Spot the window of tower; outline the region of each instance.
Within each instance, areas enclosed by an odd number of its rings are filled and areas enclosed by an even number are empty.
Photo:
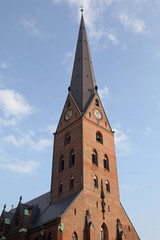
[[[106,182],[106,191],[109,192],[110,192],[110,184],[108,180]]]
[[[109,160],[107,154],[105,154],[103,158],[103,162],[104,168],[105,169],[109,171]]]
[[[98,178],[95,174],[94,179],[94,187],[98,188]]]
[[[59,172],[62,172],[64,169],[64,159],[63,154],[60,158],[59,163]]]
[[[71,190],[74,186],[74,179],[73,175],[70,179],[70,188]]]
[[[60,182],[59,185],[59,194],[63,193],[62,192],[63,185],[61,180]]]
[[[97,98],[95,101],[95,104],[98,108],[99,106],[99,102]]]
[[[72,235],[72,240],[78,240],[78,237],[75,231]]]
[[[101,133],[101,132],[98,131],[96,134],[96,141],[101,142],[99,143],[103,144],[103,137]]]
[[[92,152],[92,163],[98,166],[98,155],[96,150],[94,149]]]
[[[71,136],[70,132],[68,132],[65,134],[64,145],[65,145],[69,144],[71,141]]]
[[[75,162],[75,154],[74,150],[71,150],[69,158],[69,167],[70,167],[74,166]]]
[[[101,226],[101,240],[105,240],[104,235],[104,230]]]
[[[100,240],[108,240],[109,238],[108,233],[108,229],[105,223],[103,223],[100,230]]]

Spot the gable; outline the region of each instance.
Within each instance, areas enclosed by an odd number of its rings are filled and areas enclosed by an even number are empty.
[[[62,130],[67,127],[72,123],[76,121],[81,115],[80,111],[73,98],[71,94],[69,93],[66,100],[61,116],[57,127],[56,133]]]
[[[97,124],[102,127],[111,132],[112,132],[112,128],[111,127],[108,119],[105,112],[102,104],[98,95],[98,93],[96,93],[87,109],[85,113],[85,117],[90,121],[95,122],[93,123]]]

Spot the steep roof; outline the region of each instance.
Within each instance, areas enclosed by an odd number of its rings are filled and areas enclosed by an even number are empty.
[[[83,14],[82,14],[79,32],[75,57],[74,64],[71,81],[70,90],[71,93],[73,97],[81,112],[85,112],[86,109],[93,97],[96,90],[95,89],[96,85],[91,58],[87,37],[84,21]]]
[[[74,200],[78,195],[80,193],[78,192],[76,193],[75,193],[52,204],[49,204],[48,206],[37,219],[33,225],[32,224],[32,228],[36,226],[39,226],[46,223],[51,221],[57,218],[62,216],[62,214],[66,211],[69,206]]]
[[[32,209],[31,222],[31,228],[33,228],[42,224],[44,224],[58,218],[59,216],[60,218],[65,211],[66,211],[69,206],[74,200],[77,196],[78,196],[79,192],[73,194],[67,197],[52,204],[51,203],[50,198],[51,200],[51,194],[52,193],[48,192],[24,204],[21,204],[22,209],[23,213],[25,209]],[[16,208],[14,209],[13,209],[9,212],[5,212],[5,217],[9,218],[12,221],[13,218],[17,208]]]

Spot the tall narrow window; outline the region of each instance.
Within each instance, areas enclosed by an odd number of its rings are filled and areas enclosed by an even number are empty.
[[[105,240],[104,235],[104,230],[101,226],[101,240]]]
[[[63,154],[60,158],[59,163],[59,172],[62,172],[64,169],[64,159]]]
[[[105,154],[103,158],[104,169],[108,170],[109,172],[109,160],[107,154]]]
[[[96,135],[96,140],[102,144],[103,144],[103,137],[101,133],[99,132],[97,132]]]
[[[99,102],[97,98],[95,101],[95,104],[98,108],[99,106]]]
[[[68,99],[67,104],[67,108],[69,108],[71,104],[70,99]]]
[[[98,166],[98,155],[96,150],[94,149],[93,148],[92,155],[92,163]]]
[[[65,136],[64,142],[64,146],[65,145],[69,144],[71,140],[71,136],[69,132],[67,132]]]
[[[98,188],[98,180],[97,176],[94,176],[94,187]]]
[[[69,167],[70,167],[74,166],[75,162],[75,154],[74,150],[71,150],[69,158]]]
[[[107,227],[105,223],[103,223],[100,230],[100,240],[109,240],[108,228]]]
[[[48,240],[52,240],[52,236],[51,231],[48,236]]]
[[[76,233],[75,231],[72,235],[72,240],[78,240],[78,238]]]
[[[59,194],[63,193],[62,192],[63,185],[61,180],[60,182],[59,185]]]
[[[106,182],[106,191],[109,192],[110,192],[110,184],[108,180]]]
[[[73,175],[70,179],[70,188],[71,190],[74,186],[74,179]]]

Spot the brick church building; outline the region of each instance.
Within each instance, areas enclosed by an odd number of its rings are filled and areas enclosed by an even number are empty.
[[[70,87],[68,89],[68,94],[54,137],[54,145],[51,187],[50,191],[26,203],[22,203],[21,197],[17,207],[7,212],[4,207],[0,219],[0,239],[3,240],[136,240],[140,239],[120,201],[114,140],[114,135],[98,94],[98,88],[96,83],[86,33],[83,15],[82,13],[78,39]]]

